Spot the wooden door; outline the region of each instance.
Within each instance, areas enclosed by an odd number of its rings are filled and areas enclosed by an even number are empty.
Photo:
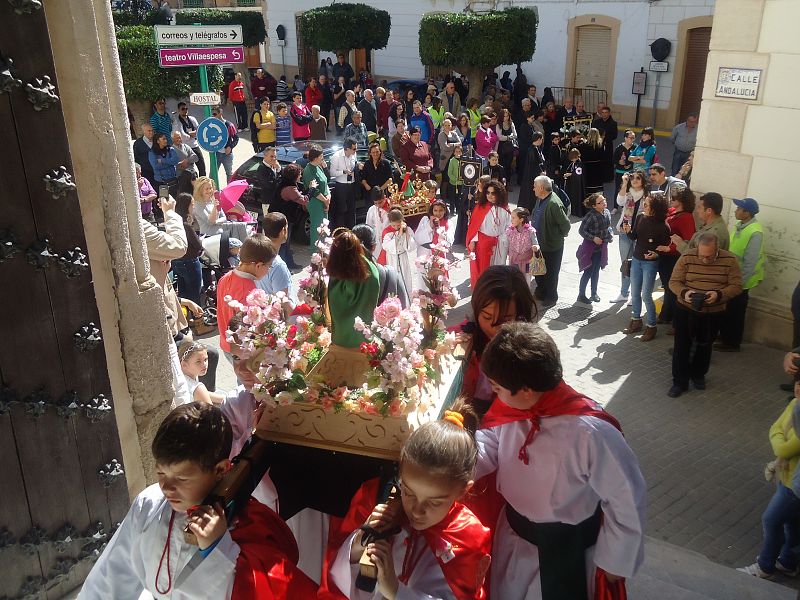
[[[71,180],[72,165],[46,23],[46,9],[22,2],[30,11],[16,13],[9,2],[1,2],[0,15],[6,31],[0,40],[0,194],[4,202],[0,215],[0,459],[0,597],[29,598],[58,598],[81,582],[116,524],[124,518],[129,504],[124,475],[116,461],[122,460],[90,268],[77,191]],[[13,71],[7,72],[8,59],[13,59]]]
[[[301,76],[303,80],[307,82],[311,77],[315,77],[318,73],[319,67],[319,59],[317,50],[307,45],[303,39],[300,27],[300,17],[302,13],[297,13],[296,18],[295,29],[297,37],[298,67],[298,72]],[[287,81],[290,82],[294,79],[294,73],[287,73]]]
[[[709,50],[711,31],[710,27],[693,28],[688,31],[685,67],[684,71],[678,122],[684,122],[689,114],[699,115],[704,83],[706,67]]]
[[[576,66],[574,87],[579,88],[606,89],[607,85],[610,66],[611,29],[600,25],[586,25],[577,28]]]

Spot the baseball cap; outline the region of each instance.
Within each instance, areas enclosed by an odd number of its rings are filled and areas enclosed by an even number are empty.
[[[755,199],[749,197],[742,199],[734,199],[732,200],[735,205],[753,215],[757,214],[760,211],[758,203]]]

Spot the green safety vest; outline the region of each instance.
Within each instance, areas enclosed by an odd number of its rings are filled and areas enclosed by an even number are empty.
[[[748,280],[743,283],[743,288],[747,290],[751,289],[758,285],[764,278],[766,257],[765,256],[763,240],[763,228],[760,222],[754,221],[749,224],[740,230],[735,227],[731,233],[730,244],[729,250],[737,256],[741,265],[744,256],[752,235],[757,232],[762,234],[762,243],[759,252],[759,257],[753,274]]]
[[[479,111],[472,109],[468,109],[468,113],[471,133],[473,140],[480,124],[481,117],[481,113]]]
[[[428,109],[428,112],[431,117],[434,127],[438,129],[441,125],[444,118],[445,111],[444,108],[440,108],[438,112],[432,107]]]

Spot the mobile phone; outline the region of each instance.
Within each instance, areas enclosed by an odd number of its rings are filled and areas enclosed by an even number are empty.
[[[159,198],[167,199],[169,196],[169,186],[167,185],[159,185]]]

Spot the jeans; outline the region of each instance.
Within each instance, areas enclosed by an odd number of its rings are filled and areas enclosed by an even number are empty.
[[[672,159],[671,170],[671,175],[674,176],[679,172],[684,163],[688,160],[690,152],[684,152],[679,150],[675,147]]]
[[[600,249],[602,247],[598,247],[593,253],[591,259],[591,265],[583,271],[580,281],[580,295],[585,296],[586,285],[591,278],[591,295],[593,296],[597,294],[598,283],[599,279],[601,257],[602,253]]]
[[[790,570],[795,568],[798,563],[797,556],[793,550],[800,542],[800,499],[788,488],[778,481],[775,493],[769,503],[762,516],[763,535],[764,540],[762,549],[758,556],[758,565],[765,573],[775,573],[775,560],[779,560],[782,566]]]
[[[710,314],[698,313],[677,303],[675,308],[673,322],[675,331],[673,351],[672,367],[673,383],[684,388],[688,387],[689,379],[703,379],[707,373],[710,365],[712,346],[718,325],[718,314]],[[696,345],[692,354],[693,341]]]
[[[172,267],[177,283],[178,293],[180,297],[188,299],[198,304],[201,304],[202,273],[201,264],[198,258],[186,260],[172,260]]]
[[[223,152],[216,152],[217,168],[217,172],[221,164],[225,170],[226,176],[226,181],[229,182],[231,178],[233,170],[232,164],[233,160],[233,153],[231,150],[231,153],[227,154]]]
[[[652,327],[656,326],[656,315],[655,306],[652,295],[658,264],[656,260],[651,261],[638,259],[634,257],[632,260],[631,273],[632,310],[631,314],[633,319],[641,319],[642,303],[644,303],[646,310],[646,325]]]
[[[619,233],[617,238],[621,261],[623,262],[630,257],[630,252],[632,251],[633,241],[624,233]],[[627,298],[629,296],[630,288],[630,278],[621,273],[621,282],[620,295],[621,295]]]

